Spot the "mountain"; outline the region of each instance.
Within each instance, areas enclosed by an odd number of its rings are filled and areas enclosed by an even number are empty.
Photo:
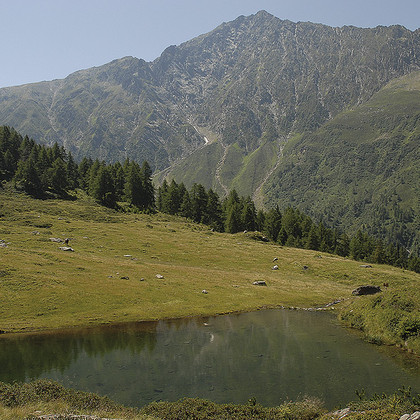
[[[388,83],[420,70],[420,30],[410,31],[400,25],[365,29],[349,26],[334,28],[319,24],[284,21],[262,11],[254,15],[239,18],[178,46],[169,46],[156,61],[148,63],[134,57],[126,57],[99,67],[76,72],[61,80],[0,89],[0,124],[7,124],[39,141],[49,144],[57,140],[78,158],[88,155],[109,161],[122,160],[127,157],[140,161],[147,159],[157,173],[156,179],[173,178],[189,186],[196,181],[223,194],[234,187],[242,194],[251,195],[260,205],[289,204],[310,208],[314,216],[326,218],[352,228],[367,222],[371,228],[380,221],[372,210],[372,220],[365,220],[365,210],[381,191],[385,201],[392,188],[396,189],[400,211],[418,214],[414,196],[415,188],[397,188],[397,179],[405,179],[409,171],[406,164],[416,172],[418,141],[416,107],[404,107],[404,88],[384,88]],[[379,114],[369,113],[368,102],[382,99],[385,95],[394,105],[384,110],[379,106],[378,113],[393,120],[382,123]],[[345,180],[341,166],[352,162],[355,147],[365,151],[351,177]],[[339,125],[351,118],[352,129],[341,131],[347,135],[353,130],[364,132],[359,141],[353,142],[339,135]],[[381,162],[370,165],[368,149],[380,143]],[[371,198],[360,191],[361,185],[377,186]],[[410,163],[403,159],[396,163],[394,157],[410,149]],[[333,161],[328,158],[338,151],[344,153]],[[340,194],[343,187],[347,199],[342,200]],[[409,243],[414,242],[411,226]],[[414,104],[418,104],[416,95],[412,91]],[[366,122],[368,116],[380,118]],[[354,200],[356,210],[349,210]],[[359,200],[367,201],[362,209]],[[379,142],[377,134],[386,139]],[[404,127],[407,118],[411,121]]]

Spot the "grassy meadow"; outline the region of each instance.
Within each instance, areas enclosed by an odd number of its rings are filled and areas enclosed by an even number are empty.
[[[313,251],[294,249],[254,240],[250,233],[222,234],[210,231],[207,227],[168,215],[124,214],[99,206],[85,196],[76,200],[35,200],[16,192],[1,191],[0,196],[0,238],[8,247],[0,247],[0,330],[7,332],[31,331],[134,321],[150,320],[253,310],[264,307],[284,306],[289,307],[317,307],[340,298],[351,299],[351,290],[360,285],[389,283],[389,291],[409,286],[417,290],[420,283],[420,275],[387,266],[376,265],[371,269],[362,268],[359,262]],[[51,241],[50,238],[70,238],[69,244],[75,252],[59,250],[64,244]],[[268,287],[252,285],[255,280],[264,280]],[[274,264],[278,265],[278,270],[272,270]],[[157,279],[158,273],[165,278]]]

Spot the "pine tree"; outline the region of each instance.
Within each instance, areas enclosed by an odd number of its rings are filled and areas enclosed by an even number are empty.
[[[222,209],[218,194],[211,189],[207,193],[207,203],[204,217],[203,222],[211,227],[215,230],[220,232],[223,231]]]
[[[57,158],[53,163],[51,167],[48,171],[48,184],[51,191],[61,196],[66,195],[68,187],[69,184],[65,164],[61,158]]]
[[[130,204],[135,206],[140,209],[144,209],[144,198],[145,192],[143,188],[142,176],[140,168],[138,164],[133,161],[128,165],[124,190],[124,194],[125,198]]]
[[[263,231],[271,240],[276,241],[278,240],[278,236],[281,228],[282,228],[282,215],[277,205],[276,208],[270,210],[266,213],[265,218],[265,223]]]
[[[253,231],[256,229],[256,217],[257,219],[256,209],[254,204],[250,197],[248,196],[244,201],[244,203],[241,216],[241,223],[244,230]]]
[[[180,209],[180,215],[187,218],[192,219],[193,215],[193,209],[191,201],[189,192],[186,190],[184,193]]]
[[[152,171],[150,166],[148,162],[144,161],[142,165],[140,173],[141,173],[141,179],[144,197],[143,195],[143,201],[142,205],[144,210],[150,210],[155,211],[155,190],[152,181]]]
[[[99,169],[91,187],[92,196],[101,204],[111,208],[114,208],[116,204],[116,199],[115,188],[113,180],[112,173],[110,168],[106,166],[101,166]]]
[[[88,158],[84,157],[78,166],[78,181],[79,185],[83,190],[88,191],[89,187],[90,175],[90,170],[93,164],[92,158]]]
[[[232,203],[228,209],[228,210],[225,223],[225,232],[230,233],[236,233],[242,230],[243,230],[241,224],[241,211],[239,203]]]
[[[79,179],[78,167],[74,160],[72,155],[70,151],[67,156],[66,171],[68,179],[68,188],[71,189],[76,189],[78,186],[78,177]]]
[[[208,197],[206,192],[204,188],[201,184],[194,184],[191,189],[190,193],[190,197],[192,208],[192,217],[195,222],[201,223],[205,215]]]
[[[34,197],[38,197],[42,196],[43,190],[41,181],[37,171],[34,159],[31,157],[25,161],[21,160],[19,163],[14,179],[15,183],[21,186],[24,191],[28,194]]]

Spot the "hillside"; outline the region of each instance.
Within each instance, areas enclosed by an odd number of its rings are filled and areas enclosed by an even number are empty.
[[[207,227],[189,222],[181,218],[166,215],[124,214],[99,206],[85,196],[75,200],[36,200],[14,192],[0,191],[0,237],[1,241],[0,292],[0,330],[8,332],[38,330],[201,315],[211,315],[228,312],[253,310],[263,307],[321,307],[337,299],[345,299],[347,305],[352,304],[351,291],[362,284],[389,284],[383,298],[410,299],[409,307],[384,306],[384,310],[391,310],[395,319],[401,319],[402,324],[395,323],[396,330],[387,333],[385,342],[402,343],[398,334],[405,334],[406,345],[418,352],[418,327],[407,332],[404,322],[408,319],[418,322],[419,298],[409,291],[418,289],[420,274],[377,264],[371,269],[364,268],[358,262],[319,252],[289,248],[253,240],[253,235],[242,233],[233,235],[212,232]],[[64,238],[70,238],[69,244],[74,252],[61,250]],[[371,315],[368,309],[359,320],[370,319],[372,315],[381,317],[381,310]],[[365,333],[371,337],[385,334],[366,328]],[[253,285],[253,281],[266,281],[267,287]],[[272,270],[274,257],[279,269]],[[387,314],[383,319],[389,329]],[[368,296],[363,302],[370,302]]]
[[[419,251],[415,234],[418,212],[411,180],[415,178],[412,169],[418,167],[416,140],[418,101],[415,91],[404,96],[404,87],[382,93],[375,98],[393,104],[381,117],[393,116],[386,124],[378,125],[379,118],[367,121],[365,104],[389,82],[420,69],[420,30],[410,31],[400,26],[365,29],[353,27],[332,28],[318,23],[284,21],[262,11],[254,15],[240,17],[181,45],[169,47],[151,64],[131,56],[119,59],[100,67],[79,71],[61,80],[0,89],[0,124],[9,125],[42,143],[51,144],[56,141],[79,159],[87,155],[114,162],[129,158],[141,162],[146,159],[156,173],[156,181],[174,178],[190,187],[195,181],[224,195],[234,187],[242,195],[251,195],[259,205],[283,207],[289,203],[312,209],[313,217],[349,228],[367,224],[372,232],[397,240],[415,252]],[[369,148],[379,135],[388,139],[381,143],[381,159],[374,172],[363,158],[347,181],[338,185],[332,170],[319,171],[316,165],[294,164],[308,142],[327,159],[337,148],[343,152],[340,164],[354,161],[353,150],[336,130],[334,142],[325,140],[325,133],[345,116],[350,114],[353,128],[363,124],[363,144]],[[373,208],[383,200],[399,201],[399,209],[390,211],[393,204],[385,204],[385,216],[365,209],[370,198],[360,187],[368,183],[369,187],[375,185],[383,198],[372,197]],[[404,159],[397,164],[393,158],[407,140],[404,151],[410,151],[409,162]],[[345,208],[336,205],[336,195],[343,187],[348,195]],[[398,180],[408,176],[409,188],[394,187]],[[379,228],[388,217],[394,218],[395,227]],[[381,169],[393,174],[383,187]],[[407,96],[412,107],[405,107]],[[389,191],[398,193],[390,198]]]
[[[398,240],[415,253],[420,251],[420,94],[420,71],[392,81],[364,104],[342,113],[324,125],[314,133],[296,138],[285,147],[282,161],[266,185],[266,203],[275,202],[296,206],[312,216],[321,217],[330,225],[335,225],[349,231],[355,231],[363,226],[371,234],[391,240]]]

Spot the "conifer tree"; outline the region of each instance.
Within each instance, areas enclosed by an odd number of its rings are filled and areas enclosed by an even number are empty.
[[[141,171],[139,165],[133,161],[128,164],[126,179],[124,190],[124,194],[125,198],[130,204],[135,206],[140,209],[144,209],[144,198],[145,192],[143,188],[142,176]]]
[[[271,209],[266,213],[265,218],[264,232],[271,240],[276,241],[278,240],[278,236],[281,228],[282,228],[282,215],[277,205],[276,208]]]
[[[218,194],[211,189],[207,193],[207,201],[203,223],[207,224],[215,230],[220,232],[223,231],[222,209]]]
[[[97,201],[107,207],[114,208],[116,204],[116,199],[115,188],[112,175],[111,170],[108,166],[100,166],[95,178],[91,187],[92,195]]]
[[[43,190],[41,181],[36,168],[35,162],[32,156],[25,161],[21,160],[19,163],[14,179],[16,184],[20,185],[25,192],[30,195],[34,197],[41,197]]]
[[[233,202],[228,208],[227,213],[225,224],[225,231],[228,233],[236,233],[242,230],[243,230],[241,224],[241,211],[239,203],[237,203]]]
[[[256,229],[256,217],[257,219],[256,209],[254,204],[250,197],[248,196],[244,201],[244,203],[241,216],[241,223],[244,230],[253,231]]]
[[[144,210],[155,210],[155,190],[152,181],[152,171],[150,166],[148,162],[144,161],[141,168],[141,179],[144,196],[142,206]]]

